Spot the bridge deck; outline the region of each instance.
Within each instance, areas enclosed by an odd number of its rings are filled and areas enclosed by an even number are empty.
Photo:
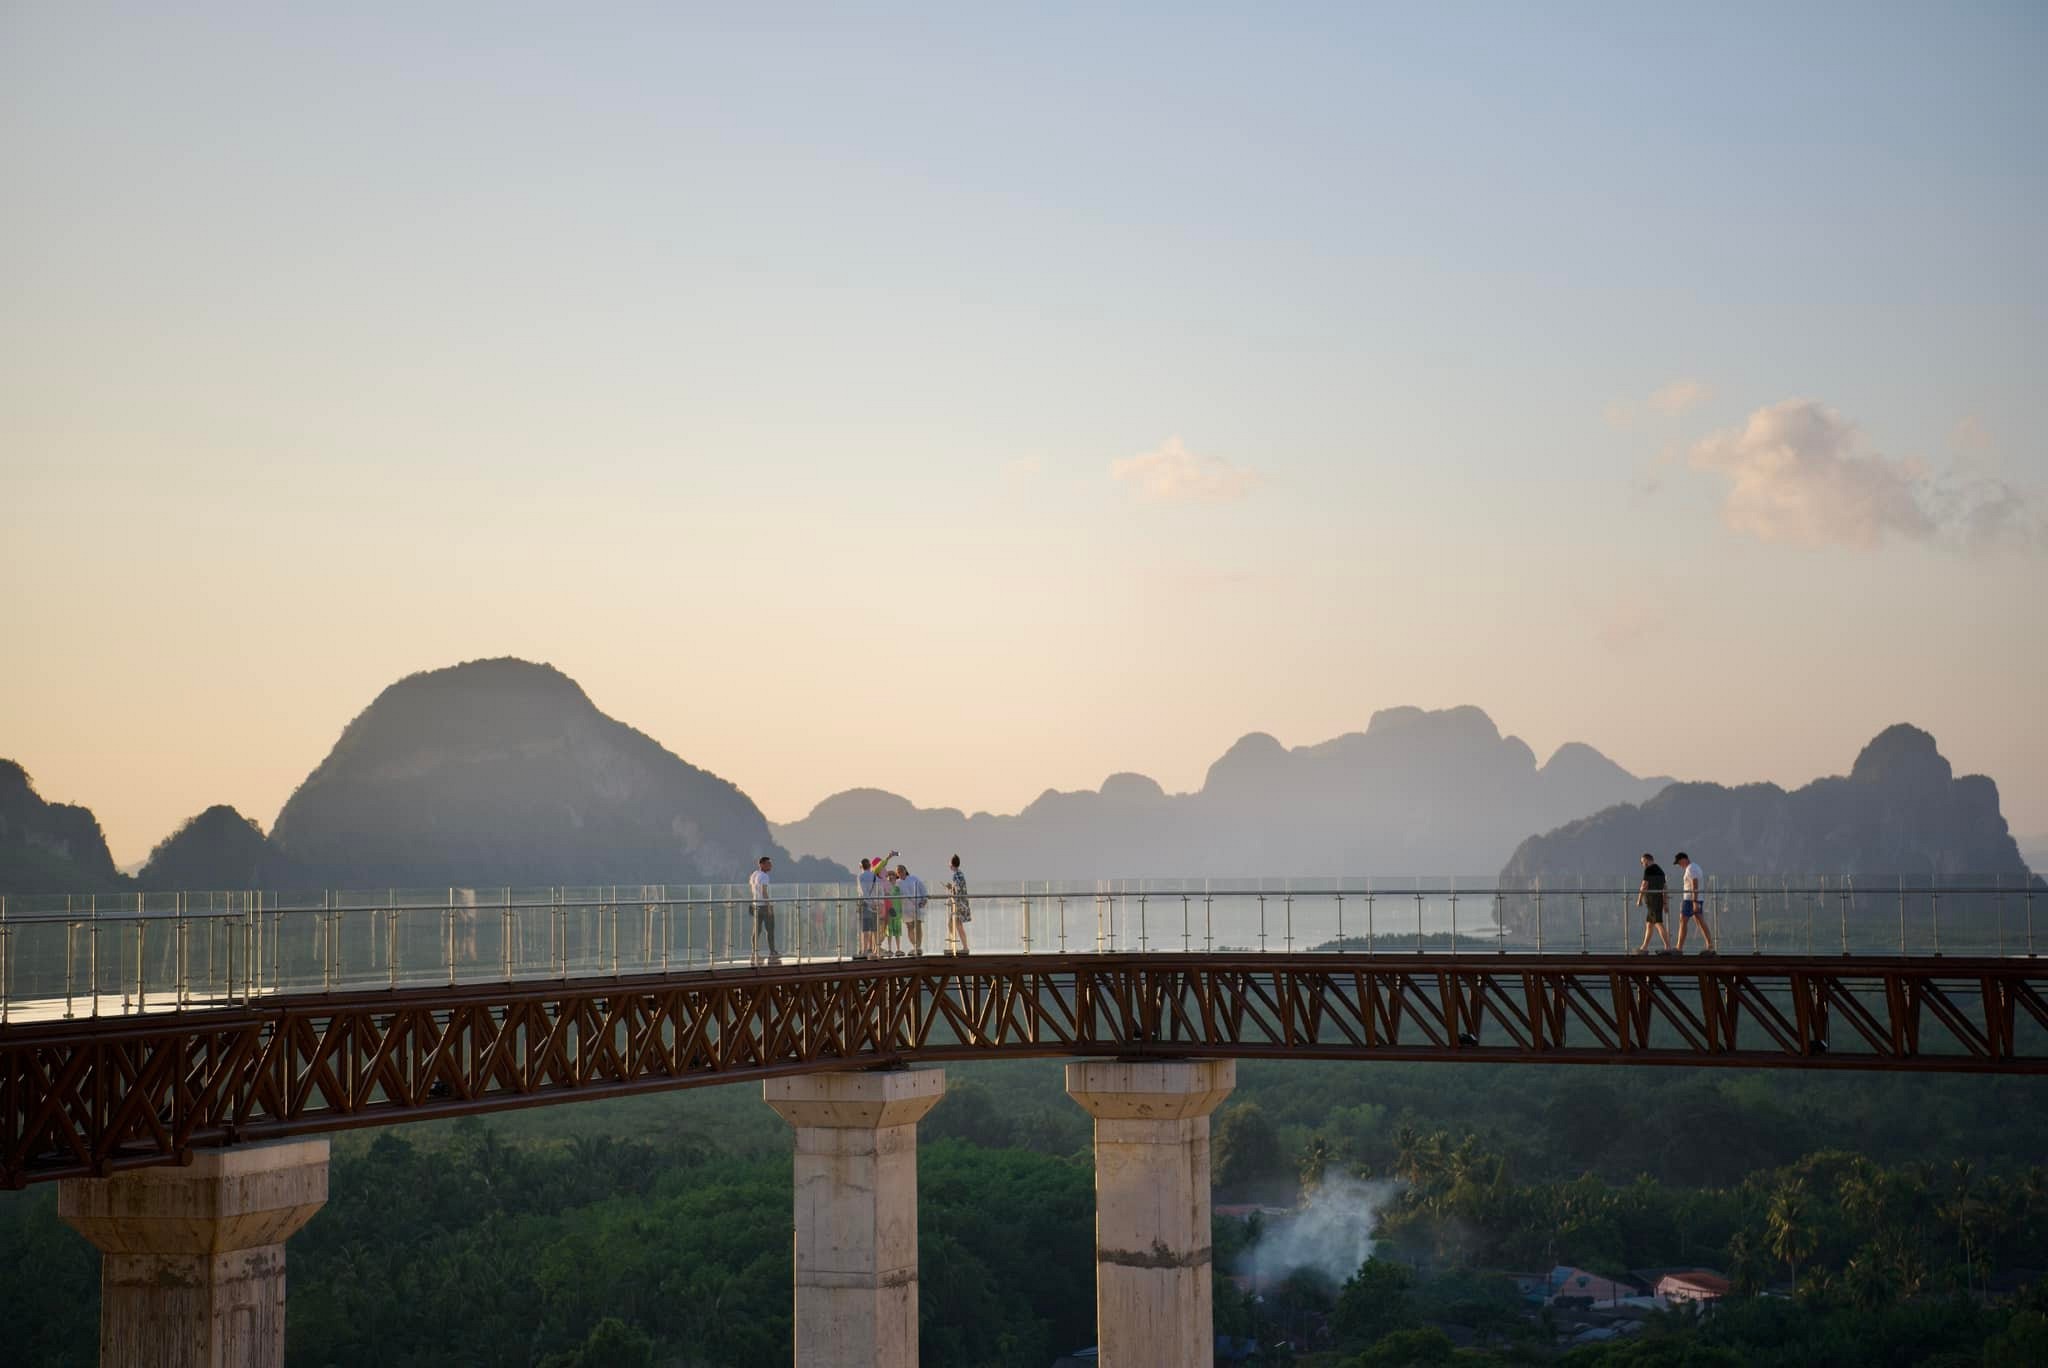
[[[232,1005],[136,1015],[13,1022],[0,1030],[0,1181],[10,1185],[178,1160],[192,1149],[401,1121],[822,1071],[1001,1056],[1152,1056],[1863,1069],[2011,1074],[2048,1074],[2048,963],[2028,958],[1196,953],[1002,955],[798,963],[649,974],[256,996]]]

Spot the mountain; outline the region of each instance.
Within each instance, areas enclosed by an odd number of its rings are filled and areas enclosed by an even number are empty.
[[[802,820],[775,829],[789,848],[847,859],[897,845],[916,868],[938,869],[956,852],[978,880],[1448,873],[1494,870],[1525,834],[1616,803],[1648,798],[1669,780],[1637,778],[1586,745],[1566,744],[1542,766],[1520,738],[1502,735],[1487,714],[1474,706],[1432,711],[1403,706],[1374,713],[1366,730],[1291,749],[1264,732],[1245,735],[1213,763],[1199,792],[1172,795],[1143,774],[1112,774],[1097,791],[1046,792],[1014,816],[921,808],[883,789],[854,789],[827,798]]]
[[[10,760],[0,760],[0,893],[114,892],[126,883],[112,859],[98,821],[90,809],[76,805],[47,802],[40,797],[24,767]]]
[[[292,795],[274,823],[270,844],[297,864],[312,884],[340,887],[530,886],[741,881],[761,854],[779,855],[761,811],[735,785],[683,761],[640,732],[601,713],[574,681],[550,666],[508,658],[476,661],[410,676],[388,687],[346,728],[332,751]],[[842,880],[850,876],[839,866],[778,859],[778,878],[790,881]]]
[[[1530,879],[1589,879],[1633,887],[1640,853],[1650,851],[1666,863],[1680,847],[1697,856],[1711,874],[1734,876],[1892,875],[1935,880],[1985,876],[2025,879],[2028,869],[2006,825],[1994,781],[1982,775],[1956,777],[1929,733],[1903,723],[1886,729],[1865,746],[1848,775],[1823,778],[1789,792],[1768,782],[1731,787],[1706,783],[1675,783],[1640,804],[1621,804],[1522,842],[1501,873],[1508,886],[1526,886]]]
[[[236,889],[271,889],[303,887],[309,880],[293,861],[268,841],[257,823],[228,805],[215,805],[194,816],[158,844],[135,876],[140,887],[147,890]]]

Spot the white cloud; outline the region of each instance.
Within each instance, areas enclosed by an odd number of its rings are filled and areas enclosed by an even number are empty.
[[[1727,527],[1765,542],[1814,547],[1836,545],[1869,550],[1893,539],[1934,542],[1961,549],[2040,542],[2042,526],[2018,491],[2000,482],[1929,470],[1923,463],[1865,451],[1856,427],[1834,410],[1812,400],[1787,400],[1753,412],[1742,426],[1714,434],[1692,446],[1690,463],[1730,481],[1721,516]]]
[[[1135,489],[1143,500],[1155,502],[1225,502],[1244,497],[1261,482],[1258,473],[1233,466],[1219,457],[1199,457],[1187,450],[1179,437],[1172,437],[1153,450],[1111,461],[1109,471],[1112,478]]]
[[[1967,452],[1983,452],[1996,446],[1992,436],[1980,418],[1973,414],[1964,416],[1955,423],[1950,434],[1950,446],[1957,450]]]
[[[1680,416],[1705,402],[1712,394],[1711,387],[1696,379],[1684,378],[1673,381],[1654,392],[1647,400],[1647,406],[1658,414],[1669,417]]]
[[[1711,386],[1694,378],[1680,378],[1665,384],[1640,401],[1612,401],[1603,408],[1603,416],[1608,425],[1618,430],[1629,430],[1640,416],[1669,418],[1681,416],[1707,401],[1713,394]]]

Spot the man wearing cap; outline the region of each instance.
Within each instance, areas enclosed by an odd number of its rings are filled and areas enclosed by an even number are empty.
[[[765,855],[759,858],[757,868],[749,877],[750,897],[752,912],[751,962],[756,965],[762,963],[761,946],[764,937],[767,945],[767,963],[778,964],[780,960],[775,945],[775,924],[771,888],[772,858]]]
[[[1674,858],[1674,863],[1682,872],[1682,891],[1681,920],[1676,949],[1683,951],[1690,926],[1696,919],[1705,942],[1705,953],[1716,953],[1715,943],[1704,915],[1704,876],[1700,866],[1681,850]]]

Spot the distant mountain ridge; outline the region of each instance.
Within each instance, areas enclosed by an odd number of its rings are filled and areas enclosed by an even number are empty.
[[[27,771],[15,761],[0,759],[0,893],[99,892],[116,890],[125,882],[115,865],[98,822],[91,810],[79,805],[47,802],[38,794]]]
[[[1097,791],[1047,791],[1014,816],[922,808],[884,789],[854,789],[824,799],[802,820],[774,828],[789,848],[844,858],[887,844],[899,845],[918,868],[938,868],[952,853],[961,853],[978,879],[1139,877],[1481,872],[1494,869],[1526,834],[1617,803],[1647,798],[1670,780],[1636,777],[1588,745],[1565,744],[1541,767],[1526,742],[1501,733],[1485,711],[1471,706],[1439,710],[1399,707],[1374,712],[1366,730],[1290,749],[1265,732],[1245,735],[1212,764],[1200,791],[1172,795],[1144,774],[1113,773]]]
[[[1516,887],[1535,879],[1594,879],[1633,886],[1641,852],[1649,851],[1664,861],[1683,847],[1709,872],[1750,876],[1891,875],[1933,880],[1986,876],[2024,879],[2030,871],[2002,816],[1996,783],[1982,774],[1957,777],[1929,732],[1901,723],[1885,729],[1862,749],[1848,776],[1824,777],[1789,792],[1773,784],[1674,783],[1646,801],[1619,805],[1523,841],[1503,868],[1501,878]]]
[[[761,854],[781,855],[758,808],[736,785],[683,761],[644,734],[600,712],[577,683],[551,666],[502,657],[416,674],[390,685],[344,731],[333,749],[283,806],[270,842],[317,883],[333,886],[546,885],[742,881]],[[783,879],[844,879],[843,868],[782,858]]]
[[[264,836],[261,826],[229,805],[215,805],[202,811],[160,842],[134,876],[137,886],[145,890],[244,889],[272,889],[302,887],[309,881],[303,870]]]

